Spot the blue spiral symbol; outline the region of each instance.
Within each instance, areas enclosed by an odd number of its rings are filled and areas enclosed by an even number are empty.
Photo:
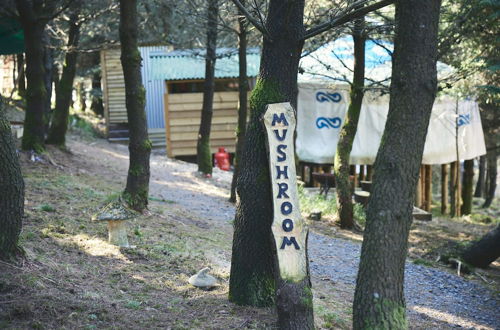
[[[470,123],[470,114],[465,114],[467,115],[459,115],[459,117],[457,121],[458,127],[465,125],[471,124]]]
[[[316,125],[318,129],[327,128],[338,128],[341,126],[342,120],[338,117],[326,118],[328,117],[318,117],[316,121]]]
[[[337,103],[341,101],[342,97],[341,97],[340,93],[334,92],[336,93],[318,92],[317,91],[316,96],[317,101],[322,102],[320,103],[327,102],[333,102]]]

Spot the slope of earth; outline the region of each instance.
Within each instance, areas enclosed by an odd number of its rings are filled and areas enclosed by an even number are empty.
[[[215,170],[213,179],[203,179],[197,176],[195,165],[169,159],[159,154],[154,154],[151,159],[150,211],[129,223],[129,237],[134,249],[120,249],[107,243],[106,224],[90,222],[90,216],[112,196],[120,192],[125,184],[128,165],[128,151],[126,146],[110,144],[104,140],[83,140],[72,136],[69,143],[70,153],[51,148],[40,160],[22,152],[21,157],[26,184],[26,213],[21,241],[28,258],[19,265],[0,264],[0,328],[22,329],[27,328],[117,328],[121,329],[154,328],[188,329],[203,328],[227,329],[232,328],[260,329],[275,327],[274,310],[242,307],[229,303],[227,298],[234,206],[227,202],[231,173]],[[495,290],[443,270],[407,263],[406,284],[409,319],[412,328],[436,328],[447,329],[459,326],[482,329],[494,329],[499,327],[498,285]],[[310,254],[317,328],[349,328],[354,284],[359,255],[359,235],[332,227],[320,228],[314,223],[313,230],[324,234],[314,233],[310,239]],[[197,290],[186,283],[190,275],[207,266],[211,267],[211,272],[218,280],[219,286],[210,291]],[[412,239],[420,238],[423,226],[416,224],[412,231]],[[416,245],[410,250],[412,257],[418,257],[429,251],[420,251]],[[488,230],[488,226],[476,227],[477,237]],[[433,234],[424,230],[432,239]]]

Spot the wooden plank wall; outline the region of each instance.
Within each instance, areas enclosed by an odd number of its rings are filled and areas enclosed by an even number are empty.
[[[107,121],[108,124],[113,123],[127,123],[127,117],[125,101],[125,89],[123,73],[120,60],[120,48],[107,49],[101,53],[101,58],[103,69],[103,75],[105,100],[105,109]]]
[[[120,123],[127,123],[128,121],[126,110],[125,89],[123,73],[121,65],[120,56],[121,52],[119,48],[114,48],[101,51],[102,79],[103,96],[105,111],[107,133],[109,133],[109,124]],[[164,128],[150,128],[148,131],[149,137],[154,147],[165,147],[166,143],[165,132]],[[120,142],[128,142],[124,140]]]
[[[180,93],[178,94],[165,94],[165,109],[167,144],[167,153],[169,157],[185,155],[196,155],[196,149],[199,126],[201,118],[201,113],[203,93]],[[224,147],[230,152],[235,152],[235,133],[237,124],[238,92],[231,91],[231,92],[214,92],[213,113],[210,144],[213,154],[217,151],[218,147]]]

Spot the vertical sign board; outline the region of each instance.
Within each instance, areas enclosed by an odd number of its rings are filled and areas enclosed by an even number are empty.
[[[293,140],[296,122],[294,111],[289,103],[268,104],[263,120],[266,130],[269,154],[269,162],[272,188],[274,215],[272,230],[275,240],[281,279],[290,281],[299,282],[307,276],[307,257],[306,252],[307,228],[300,212],[297,186]]]

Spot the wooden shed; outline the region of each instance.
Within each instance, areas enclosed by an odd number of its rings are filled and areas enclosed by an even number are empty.
[[[106,133],[109,140],[115,142],[128,142],[128,123],[125,102],[125,89],[123,73],[120,58],[121,51],[119,47],[102,50],[101,53],[102,86],[106,125]],[[150,74],[151,70],[150,55],[167,53],[169,49],[165,46],[145,46],[139,48],[143,61],[141,72],[142,80],[146,90],[146,112],[147,116],[149,137],[152,142],[154,147],[165,147],[165,130],[163,114],[163,104],[164,82],[151,79]]]
[[[167,156],[171,157],[196,155],[197,136],[201,119],[205,65],[203,53],[195,50],[188,51],[174,51],[164,55],[157,55],[151,56],[151,62],[153,69],[151,73],[153,79],[157,79],[163,81],[165,85],[164,102],[164,112]],[[230,152],[235,152],[235,140],[238,115],[238,79],[239,72],[237,54],[233,49],[219,49],[215,72],[215,88],[210,143],[212,152],[216,152],[218,147],[224,147]],[[260,58],[257,50],[247,53],[247,69],[251,88],[257,74]]]

